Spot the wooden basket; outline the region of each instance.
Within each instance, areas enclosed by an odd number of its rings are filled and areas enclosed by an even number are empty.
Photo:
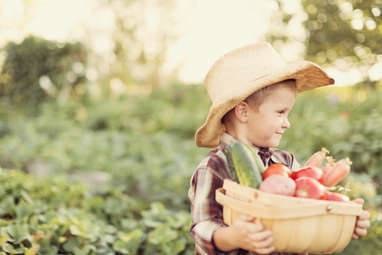
[[[231,225],[237,217],[244,213],[254,216],[261,221],[266,228],[272,231],[274,240],[273,244],[277,251],[281,252],[327,254],[336,252],[340,252],[348,245],[351,240],[354,229],[357,216],[361,214],[362,206],[354,203],[349,203],[319,200],[291,197],[278,195],[262,192],[256,189],[246,187],[225,178],[222,188],[216,190],[216,201],[223,206],[223,215],[224,221],[227,225]]]

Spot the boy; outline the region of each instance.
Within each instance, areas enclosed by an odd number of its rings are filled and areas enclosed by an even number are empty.
[[[257,43],[229,52],[217,61],[211,68],[205,80],[205,85],[212,101],[212,105],[205,123],[196,133],[195,137],[197,146],[215,148],[199,165],[191,178],[189,196],[192,206],[192,225],[190,230],[195,242],[195,254],[276,254],[272,245],[272,233],[260,223],[253,223],[253,217],[246,215],[239,217],[231,227],[223,223],[222,208],[215,200],[215,190],[221,187],[225,178],[232,179],[227,168],[227,160],[223,152],[224,148],[236,140],[250,145],[255,148],[266,166],[276,163],[281,163],[294,170],[298,169],[299,165],[292,154],[274,148],[278,146],[283,133],[290,126],[288,115],[292,108],[297,93],[318,87],[333,84],[334,80],[328,77],[326,73],[313,63],[305,61],[286,63],[276,51],[268,43]],[[357,221],[353,239],[366,235],[369,225],[368,212],[364,211]]]

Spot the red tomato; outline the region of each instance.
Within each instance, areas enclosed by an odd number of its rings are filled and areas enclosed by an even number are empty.
[[[270,176],[275,175],[280,175],[288,177],[290,177],[291,173],[290,169],[284,165],[282,164],[273,164],[266,169],[262,175],[262,179],[264,180]]]
[[[325,190],[324,186],[314,179],[309,177],[301,177],[296,180],[295,181],[296,184],[295,197],[308,198],[315,199],[319,199],[323,198],[325,194]]]
[[[311,166],[292,172],[291,177],[291,178],[295,180],[303,176],[312,178],[318,180],[322,177],[323,172],[321,168]]]
[[[327,192],[324,192],[324,195],[318,200],[326,200],[327,196]]]
[[[331,201],[336,201],[343,202],[350,201],[349,197],[343,194],[335,192],[326,191],[326,198],[324,199]]]

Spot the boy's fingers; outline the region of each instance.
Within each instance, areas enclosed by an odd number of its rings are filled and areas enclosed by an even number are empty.
[[[255,217],[247,214],[243,214],[239,216],[238,219],[239,220],[243,221],[247,221],[247,222],[255,220]]]
[[[269,239],[267,238],[272,237],[272,232],[268,230],[266,231],[258,232],[250,235],[251,239],[253,239],[253,241],[258,242],[256,241],[261,241],[265,239]]]
[[[263,224],[259,223],[254,223],[256,224],[251,223],[247,226],[249,227],[249,232],[252,233],[256,233],[261,232],[264,228]]]
[[[362,228],[358,228],[357,226],[355,233],[359,236],[366,236],[367,234],[367,229]]]
[[[358,204],[363,205],[364,203],[364,199],[360,198],[357,198],[352,201],[353,202],[354,202]]]
[[[359,238],[357,234],[353,233],[352,238],[353,240],[357,240]]]
[[[360,216],[359,215],[359,219],[369,219],[370,215],[371,214],[367,211],[363,210]]]
[[[275,247],[271,246],[273,247],[265,248],[263,248],[259,249],[255,248],[252,250],[259,254],[269,254],[273,252],[274,250],[275,252]]]
[[[359,220],[357,223],[357,227],[360,228],[365,228],[365,229],[370,227],[370,221],[368,220]]]
[[[257,248],[266,248],[270,247],[274,240],[272,236],[269,237],[260,241],[255,241],[254,244]]]

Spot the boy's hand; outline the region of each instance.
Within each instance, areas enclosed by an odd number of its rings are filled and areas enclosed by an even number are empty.
[[[370,213],[367,211],[363,210],[360,216],[357,217],[356,223],[354,231],[352,238],[355,240],[359,238],[361,236],[366,236],[367,234],[367,230],[370,226],[370,222],[369,217],[370,219]],[[353,200],[353,202],[363,205],[364,204],[364,200],[360,198],[356,198],[358,199]]]
[[[239,248],[255,252],[261,254],[268,254],[274,251],[275,249],[272,245],[273,239],[272,232],[265,229],[262,223],[253,223],[255,217],[243,214],[231,225],[232,231],[232,236],[234,244]]]

